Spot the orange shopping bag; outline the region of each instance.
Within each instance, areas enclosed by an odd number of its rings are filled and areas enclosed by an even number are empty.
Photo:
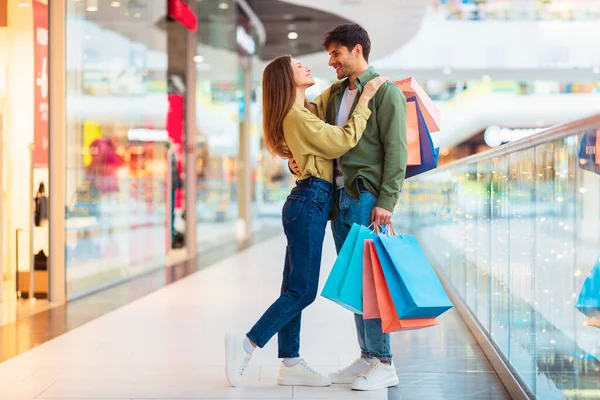
[[[441,114],[439,109],[427,94],[424,89],[420,86],[414,78],[410,77],[400,81],[394,82],[402,91],[406,98],[416,96],[427,127],[430,133],[440,131]]]
[[[379,260],[373,240],[365,240],[365,244],[369,246],[369,252],[371,260],[370,264],[372,268],[372,273],[374,280],[378,308],[382,324],[383,333],[387,333],[396,331],[415,330],[440,324],[437,318],[412,319],[399,319],[388,288],[385,279]],[[369,319],[365,315],[364,319]]]
[[[369,242],[373,243],[371,239],[364,241],[363,264],[363,319],[375,319],[380,318],[380,314],[378,304],[372,265]]]
[[[420,137],[419,133],[418,116],[416,103],[412,101],[407,103],[407,133],[408,155],[408,160],[407,165],[412,166],[421,165]]]

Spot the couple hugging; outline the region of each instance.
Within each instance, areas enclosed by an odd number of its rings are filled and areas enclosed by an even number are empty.
[[[399,196],[405,175],[408,155],[406,132],[406,100],[400,89],[377,74],[368,62],[371,45],[368,33],[357,24],[345,24],[326,34],[323,45],[330,56],[329,65],[335,69],[338,81],[309,103],[305,91],[315,83],[308,67],[288,55],[279,57],[266,67],[263,77],[263,120],[265,145],[271,153],[287,160],[298,180],[283,206],[282,219],[287,245],[280,296],[245,335],[226,334],[226,375],[231,386],[238,386],[255,350],[264,347],[274,335],[278,334],[278,355],[282,360],[278,380],[279,385],[308,386],[328,386],[332,384],[350,384],[353,390],[376,390],[398,385],[398,379],[392,359],[389,333],[382,333],[381,319],[364,320],[361,315],[354,315],[361,356],[348,366],[327,376],[313,369],[299,355],[302,311],[314,301],[317,295],[323,243],[327,224],[330,219],[336,248],[339,252],[353,224],[368,226],[372,223],[387,225],[391,223],[392,213]]]

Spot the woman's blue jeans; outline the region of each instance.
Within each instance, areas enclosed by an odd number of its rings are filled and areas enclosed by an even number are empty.
[[[288,197],[283,207],[282,214],[283,227],[287,238],[287,245],[280,297],[272,304],[247,334],[248,338],[259,347],[263,348],[274,335],[278,333],[279,358],[290,358],[299,357],[300,341],[301,312],[314,301],[317,295],[323,244],[328,218],[332,206],[334,190],[332,184],[324,180],[316,178],[309,178],[298,182]]]

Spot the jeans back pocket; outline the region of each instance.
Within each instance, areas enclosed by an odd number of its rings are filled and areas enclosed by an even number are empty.
[[[282,218],[284,223],[289,223],[293,222],[298,219],[305,203],[306,197],[294,194],[290,194],[287,199],[283,207],[282,212]]]

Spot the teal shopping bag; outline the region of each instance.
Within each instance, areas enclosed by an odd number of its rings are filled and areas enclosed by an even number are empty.
[[[372,230],[354,223],[340,251],[323,289],[321,293],[322,296],[331,300],[345,308],[355,313],[362,314],[362,286],[363,282],[362,265],[364,246],[364,240],[370,238],[372,234]]]
[[[410,235],[391,236],[379,234],[374,243],[394,305],[400,319],[421,318],[436,318],[448,310],[453,306],[435,272],[414,236]]]
[[[582,287],[575,306],[581,313],[590,318],[600,318],[600,257],[587,277]]]

